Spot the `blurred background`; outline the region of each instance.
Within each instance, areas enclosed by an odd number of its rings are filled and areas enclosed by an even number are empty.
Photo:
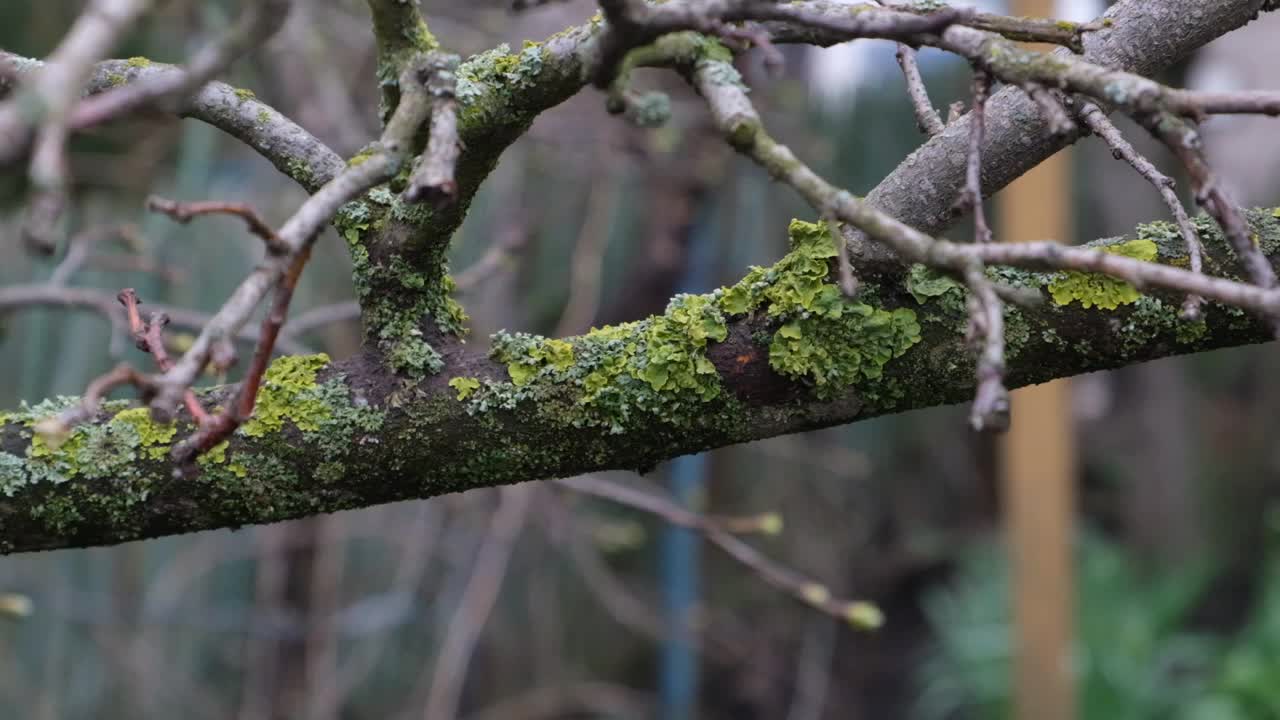
[[[1011,718],[1017,673],[1011,548],[1035,566],[1040,547],[1022,546],[1004,498],[1014,485],[1045,516],[1071,520],[1061,539],[1071,563],[1056,582],[1018,585],[1019,603],[1064,609],[1075,626],[1047,652],[1064,653],[1080,718],[1280,718],[1280,458],[1269,421],[1280,409],[1275,349],[1263,346],[1175,359],[1074,379],[1051,408],[1059,422],[1022,422],[1016,442],[1068,450],[1010,479],[1007,447],[967,431],[964,407],[941,408],[741,446],[667,463],[644,477],[614,473],[603,479],[673,495],[714,515],[781,514],[781,533],[746,538],[764,554],[824,584],[835,596],[873,600],[888,618],[879,632],[859,632],[779,591],[727,556],[645,514],[544,483],[411,502],[275,525],[102,548],[0,557],[0,718],[82,719],[663,718],[830,720],[852,718]],[[718,140],[698,99],[672,74],[637,73],[639,87],[670,92],[674,117],[664,128],[638,129],[605,112],[602,94],[589,90],[540,118],[488,179],[453,247],[456,274],[498,248],[501,269],[462,283],[477,345],[498,328],[561,335],[659,312],[673,293],[721,286],[784,254],[786,221],[811,211]],[[72,278],[54,275],[60,259],[31,256],[19,241],[21,195],[8,186],[0,200],[0,285],[62,282],[105,292],[135,286],[145,301],[211,312],[258,258],[260,244],[229,218],[178,226],[141,210],[145,196],[252,201],[272,223],[284,220],[304,196],[265,161],[220,132],[195,122],[151,118],[113,125],[74,140],[75,200],[64,231],[84,265]],[[749,55],[740,64],[772,132],[832,181],[863,194],[920,143],[890,43],[864,42],[835,49],[785,48],[786,70],[772,77]],[[230,75],[348,157],[378,133],[372,43],[363,0],[299,1],[286,28]],[[98,314],[34,306],[0,316],[0,408],[72,393],[122,358],[147,364]],[[1065,158],[1059,193],[1035,198],[1034,210],[1062,209],[1071,243],[1119,233],[1167,213],[1155,192],[1095,140],[1082,141]],[[356,351],[360,329],[342,304],[352,298],[345,247],[330,230],[302,279],[293,312],[319,321],[288,338],[293,349],[344,357]],[[581,0],[511,15],[501,4],[439,2],[428,8],[433,32],[462,54],[547,36],[593,13]],[[1204,49],[1161,79],[1216,89],[1280,87],[1280,17],[1268,17]],[[1274,121],[1219,117],[1205,127],[1210,154],[1243,205],[1280,203],[1280,137]],[[235,18],[236,0],[171,1],[114,53],[177,62]],[[0,3],[0,48],[45,56],[84,5],[78,0]],[[968,68],[928,50],[920,61],[939,108],[965,96]],[[1091,19],[1104,2],[1060,3],[1059,17]],[[1127,130],[1169,172],[1176,168],[1128,125]]]

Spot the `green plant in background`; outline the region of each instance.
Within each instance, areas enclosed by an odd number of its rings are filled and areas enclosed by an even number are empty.
[[[1083,718],[1159,719],[1177,717],[1205,694],[1216,669],[1222,641],[1186,629],[1188,616],[1208,586],[1209,574],[1198,564],[1151,576],[1117,544],[1086,535],[1078,548],[1077,672],[1081,714]],[[1001,547],[984,542],[963,555],[951,586],[932,591],[922,603],[937,640],[917,673],[921,691],[914,716],[923,720],[959,717],[980,719],[1008,717],[1012,706],[1012,634],[1008,569]],[[1276,628],[1280,632],[1280,602],[1276,603]],[[1196,715],[1197,720],[1238,716]],[[1277,651],[1273,667],[1280,672],[1280,655]],[[1280,635],[1277,631],[1275,648],[1280,651]],[[1280,684],[1276,684],[1275,696],[1280,699]],[[1280,601],[1280,583],[1275,598]]]
[[[1268,523],[1271,534],[1266,563],[1259,570],[1261,581],[1253,611],[1248,621],[1235,635],[1221,657],[1206,693],[1188,708],[1182,717],[1188,720],[1244,720],[1280,718],[1280,514],[1273,509],[1269,514]]]

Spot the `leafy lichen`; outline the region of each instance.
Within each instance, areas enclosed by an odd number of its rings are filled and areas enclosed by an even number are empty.
[[[1101,274],[1070,271],[1063,271],[1053,275],[1047,287],[1056,305],[1066,305],[1078,300],[1084,308],[1115,309],[1121,305],[1136,302],[1141,295],[1133,286],[1124,281]],[[1147,262],[1154,261],[1159,253],[1155,240],[1144,238],[1102,247],[1101,251]]]
[[[906,308],[887,310],[845,298],[836,285],[830,282],[830,260],[837,255],[828,225],[793,220],[788,230],[793,250],[772,268],[753,268],[741,282],[725,291],[720,301],[723,311],[732,314],[763,311],[766,316],[779,324],[768,349],[770,366],[785,376],[810,382],[819,397],[828,398],[859,381],[879,379],[885,364],[904,353],[921,338],[915,312]],[[926,284],[920,287],[943,294],[950,289]]]
[[[251,418],[241,426],[240,432],[247,436],[258,437],[280,431],[287,418],[301,431],[316,431],[331,414],[330,404],[317,393],[316,374],[330,362],[329,356],[322,354],[305,356],[284,356],[275,360],[265,372]]]

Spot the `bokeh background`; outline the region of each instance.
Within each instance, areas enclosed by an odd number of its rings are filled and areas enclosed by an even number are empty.
[[[0,620],[0,718],[114,719],[631,718],[791,719],[1008,717],[1014,691],[1008,543],[1003,541],[998,443],[968,432],[962,407],[919,412],[730,448],[609,480],[678,494],[715,514],[781,513],[782,533],[748,540],[769,556],[825,584],[836,595],[875,601],[888,615],[885,627],[870,635],[819,614],[691,536],[674,534],[655,518],[545,484],[525,485],[518,500],[487,490],[260,527],[99,548],[0,558],[0,591],[31,598],[30,616]],[[1070,434],[1075,458],[1075,672],[1080,716],[1091,718],[1280,718],[1280,457],[1274,435],[1280,395],[1274,347],[1223,351],[1078,378],[1070,384],[1068,419],[1043,431]],[[717,138],[698,99],[672,75],[639,72],[638,84],[671,93],[674,117],[664,128],[641,130],[605,113],[602,95],[590,90],[540,118],[489,178],[454,245],[453,268],[461,272],[494,248],[507,248],[501,267],[465,287],[477,346],[498,328],[563,335],[660,311],[673,293],[722,285],[784,253],[787,219],[811,216],[799,198],[735,155]],[[229,218],[178,226],[141,210],[145,196],[252,201],[273,223],[284,220],[304,196],[264,161],[232,139],[200,123],[151,118],[115,124],[74,141],[75,200],[64,233],[87,244],[88,263],[69,283],[108,292],[135,286],[144,300],[211,312],[256,260],[260,245]],[[786,68],[774,77],[748,56],[741,67],[773,132],[820,172],[863,194],[920,143],[889,43],[864,42],[830,50],[785,48]],[[283,31],[230,75],[347,156],[378,134],[372,42],[362,0],[300,1]],[[147,364],[99,315],[55,308],[32,308],[0,316],[0,408],[71,393],[122,358]],[[1070,153],[1070,243],[1118,233],[1165,213],[1154,190],[1089,139]],[[592,14],[580,0],[513,15],[497,2],[440,2],[428,8],[434,33],[463,54],[544,37]],[[1162,79],[1220,89],[1280,86],[1280,18],[1271,16],[1206,48]],[[1280,135],[1273,121],[1221,117],[1206,126],[1209,152],[1244,205],[1280,202]],[[295,346],[341,358],[358,349],[359,327],[340,304],[352,298],[345,247],[330,230],[301,281],[293,313],[319,309],[329,320],[288,338]],[[173,0],[115,53],[178,62],[235,17],[235,0]],[[46,55],[82,7],[78,0],[0,3],[0,48]],[[19,240],[20,197],[9,184],[0,204],[0,285],[45,282],[59,261],[28,254]],[[964,65],[927,51],[921,61],[938,107],[962,97],[969,79]],[[1103,5],[1085,0],[1062,6],[1068,16],[1091,18]],[[692,645],[671,630],[681,612],[695,630]]]

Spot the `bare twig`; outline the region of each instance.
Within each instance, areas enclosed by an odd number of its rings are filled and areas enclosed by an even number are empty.
[[[1252,282],[1263,289],[1274,289],[1277,284],[1277,277],[1267,258],[1253,242],[1243,215],[1208,164],[1201,149],[1199,133],[1190,123],[1166,112],[1138,116],[1149,131],[1169,147],[1186,168],[1196,200],[1218,223]],[[1280,313],[1273,312],[1266,316],[1274,334],[1280,337]]]
[[[1111,149],[1115,158],[1124,160],[1157,189],[1172,215],[1187,248],[1190,270],[1194,273],[1200,273],[1202,269],[1203,246],[1180,199],[1176,193],[1174,180],[1157,169],[1152,162],[1138,152],[1123,136],[1119,130],[1106,116],[1097,104],[1090,102],[1080,108],[1079,117],[1093,133],[1100,137]],[[1203,299],[1194,294],[1189,294],[1184,302],[1182,314],[1186,320],[1198,319]]]
[[[66,142],[70,112],[85,81],[92,72],[94,63],[101,59],[136,20],[152,6],[152,0],[94,0],[84,11],[53,53],[43,69],[0,109],[0,165],[9,164],[23,155],[34,137],[29,173],[33,194],[23,228],[23,236],[31,247],[45,253],[53,252],[55,244],[54,231],[66,202],[67,186]]]
[[[985,70],[975,67],[973,72],[972,89],[972,106],[965,188],[956,203],[957,212],[972,211],[974,220],[974,241],[980,243],[991,242],[991,232],[986,221],[983,202],[981,172],[982,164],[982,147],[985,131],[985,105],[990,93],[991,77]]]
[[[1008,429],[1010,418],[1009,394],[1004,384],[1004,372],[1005,368],[1003,307],[991,283],[987,278],[981,265],[975,262],[964,274],[964,280],[970,291],[967,301],[969,316],[968,338],[977,357],[976,379],[978,383],[970,415],[970,423],[974,430],[1003,432]]]
[[[423,714],[424,720],[450,720],[458,716],[458,703],[465,674],[476,644],[496,601],[518,536],[524,524],[532,492],[531,485],[506,486],[499,491],[499,505],[492,517],[486,537],[474,564],[474,569],[459,602],[435,662],[431,689]]]
[[[262,379],[272,358],[276,340],[287,316],[288,309],[299,277],[312,252],[309,244],[295,255],[285,275],[277,285],[272,306],[263,321],[256,348],[249,368],[234,401],[218,415],[199,423],[197,432],[176,445],[170,453],[179,465],[187,465],[198,455],[215,447],[252,416]]]
[[[915,49],[903,43],[898,43],[896,53],[897,61],[903,73],[908,92],[919,129],[927,135],[932,136],[941,133],[945,127],[930,99],[918,66]]]
[[[187,96],[214,78],[247,52],[262,44],[282,26],[289,12],[292,0],[258,0],[243,3],[244,9],[235,23],[218,39],[200,50],[185,67],[178,72],[156,75],[140,82],[129,83],[83,100],[73,113],[72,126],[82,129],[98,125],[146,106],[166,103],[171,99],[185,100]]]
[[[237,216],[244,220],[250,232],[263,240],[269,252],[276,255],[286,254],[290,248],[261,217],[254,208],[246,203],[215,201],[178,202],[152,195],[145,203],[148,210],[162,213],[179,223],[187,224],[195,217],[214,214],[225,214]]]
[[[455,71],[459,62],[459,56],[439,52],[431,54],[424,72],[427,91],[431,98],[430,129],[427,148],[423,153],[404,193],[405,200],[409,202],[427,201],[435,205],[450,203],[456,200],[458,190],[455,175],[455,168],[461,147],[458,131]]]
[[[731,529],[720,522],[685,509],[666,498],[636,490],[593,476],[581,476],[554,481],[559,485],[576,492],[594,496],[656,515],[672,524],[698,531],[709,541],[771,585],[805,603],[833,616],[844,620],[859,629],[874,629],[884,622],[880,610],[868,602],[835,598],[826,586],[802,576],[792,570],[774,562],[746,543],[733,535]],[[764,514],[760,522],[775,531],[780,529],[779,521]]]

